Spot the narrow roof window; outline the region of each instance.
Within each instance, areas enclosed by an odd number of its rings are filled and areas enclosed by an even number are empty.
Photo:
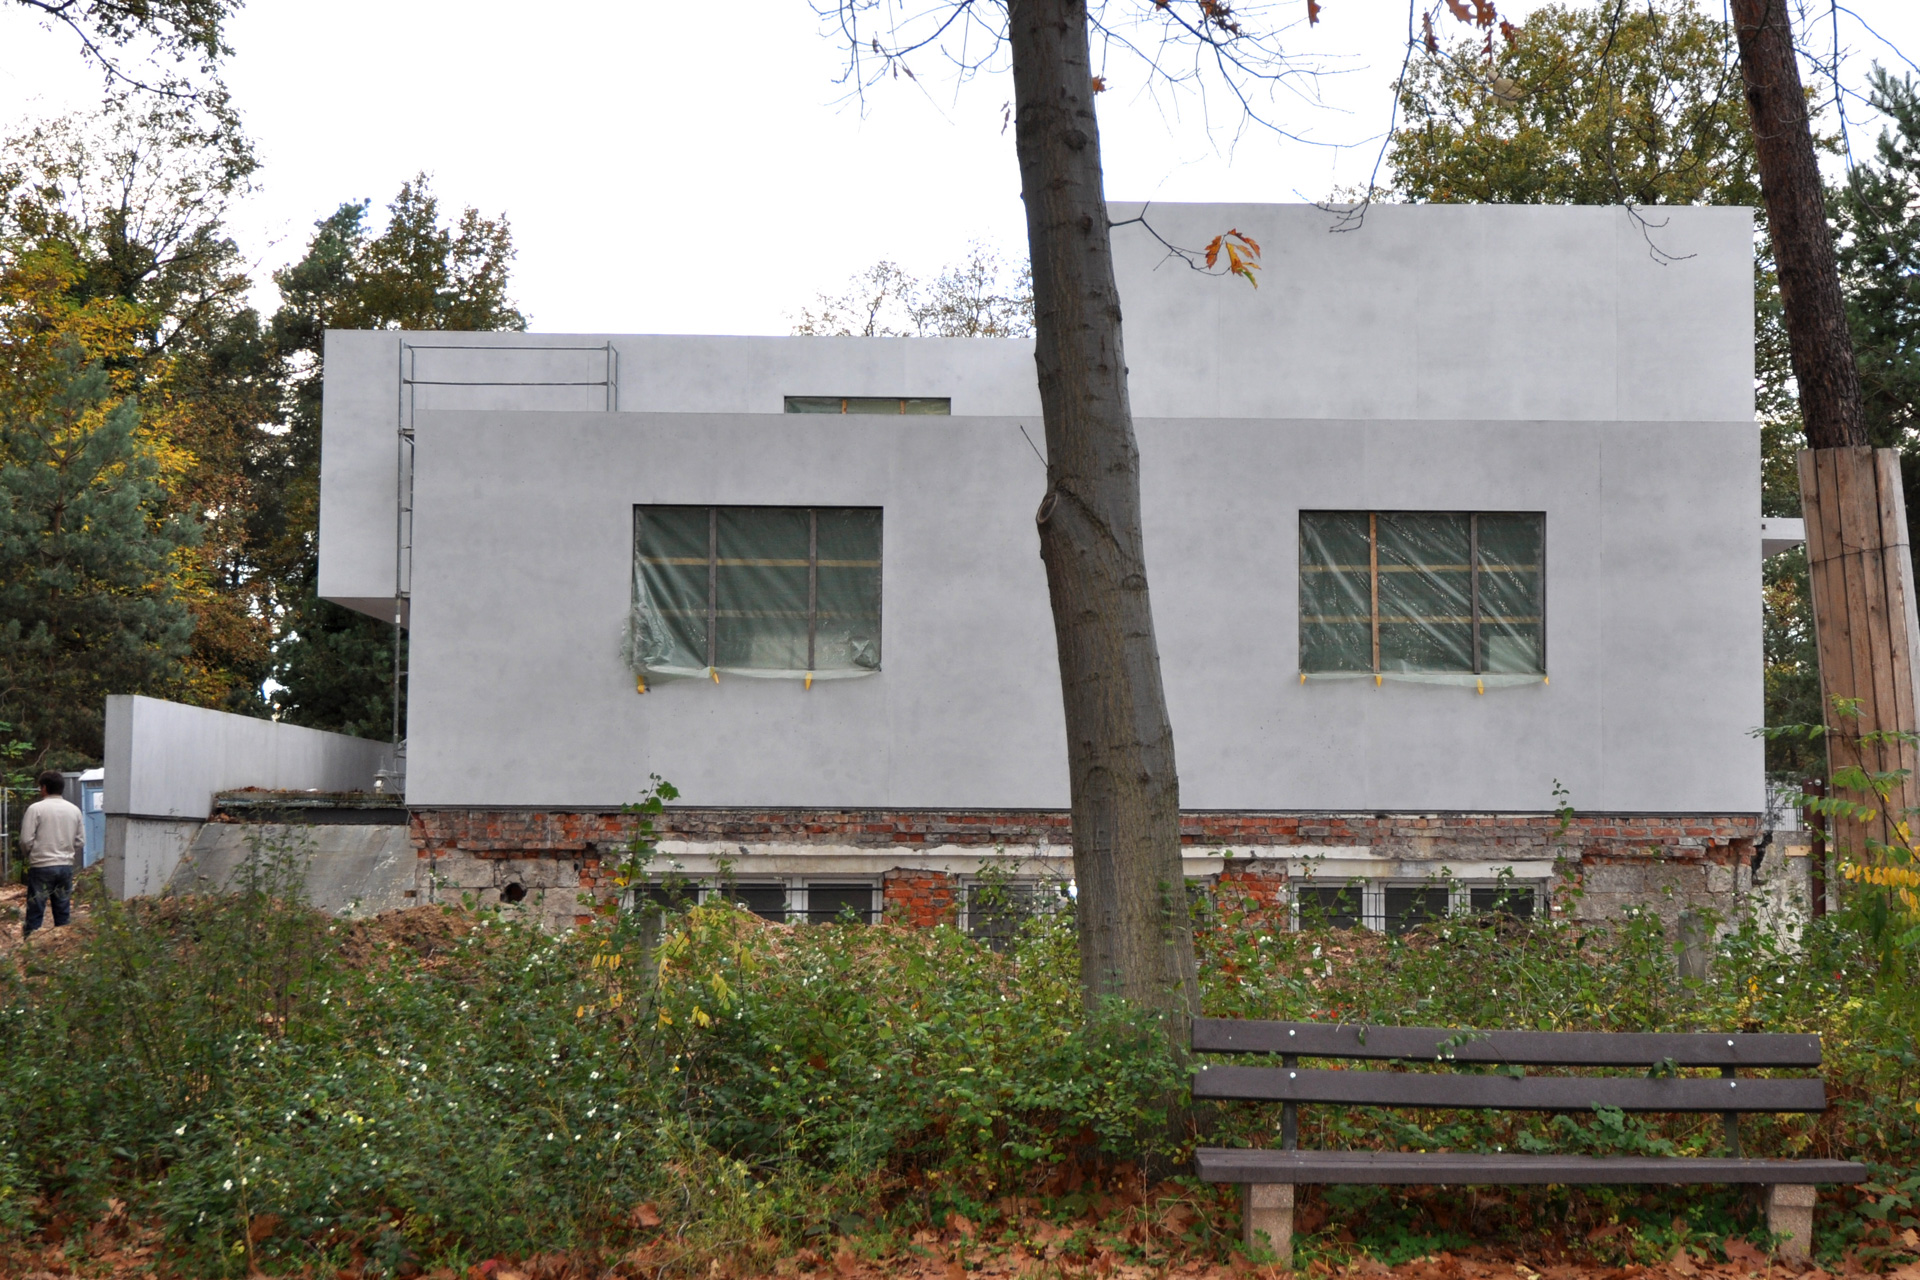
[[[946,416],[951,414],[950,398],[914,397],[787,396],[785,400],[785,412],[791,414],[930,415]]]

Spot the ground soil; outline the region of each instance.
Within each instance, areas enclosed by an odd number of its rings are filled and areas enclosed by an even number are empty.
[[[644,1247],[614,1259],[560,1253],[528,1259],[488,1259],[461,1272],[445,1269],[410,1273],[419,1280],[633,1280],[759,1280],[1015,1280],[1831,1280],[1871,1274],[1851,1264],[1835,1272],[1770,1260],[1737,1240],[1728,1262],[1685,1257],[1651,1266],[1623,1266],[1546,1260],[1495,1248],[1445,1252],[1389,1268],[1366,1257],[1338,1265],[1318,1261],[1297,1271],[1247,1265],[1229,1266],[1192,1261],[1154,1266],[1131,1265],[1102,1250],[1085,1259],[1047,1258],[1048,1249],[983,1250],[970,1247],[968,1236],[924,1231],[914,1247],[926,1255],[871,1263],[844,1245],[830,1254],[808,1248],[778,1261],[772,1267],[745,1272],[689,1265],[663,1246]],[[40,1239],[0,1248],[0,1276],[8,1280],[116,1280],[144,1276],[183,1277],[165,1264],[156,1228],[129,1220],[121,1206],[79,1239]],[[295,1273],[330,1280],[368,1280],[378,1272],[352,1270]],[[1879,1273],[1883,1280],[1920,1280],[1920,1262]],[[57,1223],[46,1235],[60,1237]]]
[[[92,908],[78,885],[73,899],[71,924],[64,928],[56,928],[53,923],[50,903],[41,929],[29,939],[22,936],[27,891],[23,882],[0,885],[0,959],[9,960],[24,959],[27,952],[50,958],[62,958],[82,945],[91,920]]]

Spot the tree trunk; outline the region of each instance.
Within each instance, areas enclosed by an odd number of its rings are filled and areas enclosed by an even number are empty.
[[[1904,737],[1917,729],[1916,673],[1920,668],[1912,566],[1899,461],[1895,451],[1870,449],[1849,325],[1785,0],[1731,0],[1760,178],[1778,269],[1786,329],[1809,450],[1800,455],[1800,476],[1824,713],[1833,730],[1826,741],[1829,769],[1887,775],[1884,798],[1858,786],[1834,785],[1827,794],[1859,806],[1833,814],[1825,825],[1839,857],[1879,862],[1876,845],[1909,844],[1905,823],[1920,801],[1915,749]],[[1856,714],[1841,714],[1835,700],[1855,705]]]
[[[1186,1019],[1197,1009],[1197,983],[1180,850],[1178,783],[1148,593],[1140,512],[1139,461],[1132,426],[1096,121],[1085,0],[1010,0],[1009,27],[1015,84],[1016,136],[1033,271],[1037,369],[1048,451],[1048,488],[1036,516],[1056,631],[1067,735],[1082,985],[1090,1007],[1110,995],[1172,1016],[1176,1047],[1184,1048]]]
[[[1776,259],[1793,371],[1796,378],[1808,446],[1815,449],[1867,446],[1860,386],[1826,212],[1824,191],[1815,157],[1806,98],[1802,87],[1785,0],[1732,0],[1731,9],[1738,39],[1757,162]]]

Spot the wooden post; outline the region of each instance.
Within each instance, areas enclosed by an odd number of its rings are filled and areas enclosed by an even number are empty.
[[[1850,447],[1801,451],[1799,466],[1823,707],[1834,730],[1826,739],[1831,770],[1856,765],[1870,774],[1907,770],[1884,803],[1850,790],[1844,797],[1876,808],[1873,818],[1862,821],[1838,815],[1826,825],[1830,848],[1842,857],[1866,858],[1868,840],[1889,844],[1905,843],[1894,828],[1920,806],[1920,759],[1912,745],[1898,742],[1861,745],[1857,739],[1872,732],[1915,732],[1920,723],[1915,690],[1916,640],[1920,640],[1908,530],[1897,450]],[[1859,701],[1858,719],[1837,721],[1831,708],[1834,697]]]

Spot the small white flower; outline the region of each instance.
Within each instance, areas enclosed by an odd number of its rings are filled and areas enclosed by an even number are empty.
[[[233,1187],[233,1181],[230,1179],[226,1179],[223,1184],[223,1190],[227,1191],[231,1191]]]
[[[187,1127],[185,1122],[174,1131],[177,1137],[185,1134]]]

